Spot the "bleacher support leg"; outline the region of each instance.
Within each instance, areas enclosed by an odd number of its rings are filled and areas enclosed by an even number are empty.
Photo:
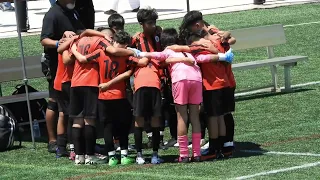
[[[274,65],[270,67],[271,69],[272,79],[272,83],[273,87],[272,91],[276,92],[279,91],[278,80],[277,69],[278,68]]]
[[[285,87],[284,91],[286,92],[290,92],[292,91],[291,84],[291,73],[290,71],[292,66],[290,65],[284,65],[284,73],[285,83]]]

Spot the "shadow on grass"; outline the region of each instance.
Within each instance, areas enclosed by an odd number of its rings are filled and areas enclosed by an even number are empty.
[[[254,156],[258,156],[263,155],[263,152],[267,151],[263,149],[262,149],[260,144],[258,144],[251,142],[235,142],[236,151],[234,152],[233,157],[234,158],[242,158]],[[256,151],[255,153],[244,152],[245,150]],[[260,152],[261,150],[261,153],[256,153],[259,152]]]
[[[236,97],[236,102],[244,101],[249,100],[264,98],[276,96],[279,96],[289,94],[305,92],[313,90],[314,90],[316,89],[312,89],[308,88],[310,89],[296,89],[291,92],[267,92],[255,94],[249,95],[238,97]]]

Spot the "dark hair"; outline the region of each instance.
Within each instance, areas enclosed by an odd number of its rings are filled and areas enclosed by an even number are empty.
[[[124,28],[125,21],[123,17],[124,16],[120,16],[122,15],[115,13],[117,14],[113,14],[109,16],[108,21],[108,26],[111,28],[115,27],[116,30],[123,30]]]
[[[206,37],[204,36],[208,35],[208,32],[204,30],[198,30],[200,31],[193,32],[188,35],[187,38],[186,44],[189,45],[196,41],[201,40],[199,39]]]
[[[114,30],[108,27],[99,27],[98,26],[97,31],[101,32],[105,30],[109,30],[113,33],[115,33]]]
[[[161,45],[163,49],[167,47],[168,46],[173,45],[178,43],[178,33],[176,29],[172,28],[167,28],[162,31],[160,39]]]
[[[158,19],[158,15],[155,9],[154,8],[150,9],[152,8],[148,8],[146,9],[140,9],[137,13],[137,19],[139,23],[143,23],[147,21],[154,20],[154,21]]]
[[[115,33],[113,38],[115,42],[119,43],[120,44],[130,44],[131,42],[131,38],[130,34],[124,31],[119,31]]]
[[[203,16],[201,12],[199,11],[190,11],[185,15],[179,28],[179,39],[180,43],[185,44],[187,40],[188,35],[191,33],[192,33],[190,27],[190,26],[199,21],[203,21]]]

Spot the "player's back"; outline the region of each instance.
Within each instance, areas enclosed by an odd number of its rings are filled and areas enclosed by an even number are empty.
[[[127,64],[128,56],[113,56],[109,55],[102,51],[101,50],[101,55],[97,60],[99,64],[99,69],[100,83],[106,83],[108,82],[120,74],[121,74],[127,71],[128,64],[127,66]],[[121,99],[126,97],[126,81],[122,81],[115,84],[108,88],[108,90],[99,94],[99,99],[109,100],[112,99]]]
[[[91,61],[97,58],[98,58],[100,53],[93,53],[98,47],[103,38],[95,36],[92,37],[83,37],[79,39],[76,43],[78,52],[87,57],[87,63],[80,63],[77,59],[75,62],[73,74],[71,83],[71,87],[80,86],[92,86],[97,87],[99,82],[98,64],[94,61]]]

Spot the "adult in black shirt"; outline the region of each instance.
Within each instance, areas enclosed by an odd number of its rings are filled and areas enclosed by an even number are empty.
[[[43,20],[43,23],[41,35],[41,43],[44,48],[45,61],[42,64],[42,69],[44,73],[47,78],[49,85],[49,96],[48,107],[46,113],[46,120],[49,142],[48,147],[48,151],[52,153],[56,151],[56,134],[55,136],[56,119],[58,110],[56,101],[57,93],[53,86],[58,64],[58,56],[57,49],[58,45],[64,41],[63,36],[71,36],[79,30],[83,30],[85,28],[80,21],[77,13],[74,9],[75,5],[75,0],[58,0],[50,9],[46,14]]]
[[[77,0],[75,4],[75,9],[78,13],[80,18],[80,20],[87,30],[88,29],[94,29],[95,21],[95,13],[94,6],[92,0]]]

